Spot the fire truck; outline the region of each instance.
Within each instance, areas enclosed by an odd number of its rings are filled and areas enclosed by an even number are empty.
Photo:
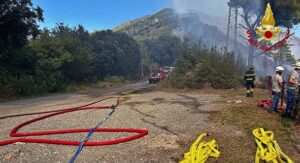
[[[150,75],[149,80],[149,84],[154,84],[168,77],[170,74],[174,69],[174,67],[164,66],[160,68],[159,72],[152,72]]]

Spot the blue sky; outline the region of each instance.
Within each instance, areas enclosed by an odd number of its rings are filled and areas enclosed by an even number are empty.
[[[152,0],[33,0],[34,5],[39,5],[44,11],[44,15],[45,21],[39,25],[42,27],[53,28],[56,24],[61,22],[70,26],[74,26],[81,24],[90,31],[106,29],[111,29],[122,23],[142,17],[146,15],[151,15],[164,8],[174,8],[179,11],[186,8],[190,8],[197,9],[207,14],[217,14],[214,16],[223,16],[227,15],[228,8],[224,0]],[[291,30],[296,33],[296,35],[300,37],[300,26]]]
[[[44,11],[44,16],[45,20],[44,23],[40,23],[41,28],[46,27],[50,28],[54,27],[57,22],[62,22],[71,26],[75,26],[81,24],[86,28],[91,31],[105,29],[110,29],[122,23],[147,15],[155,13],[160,10],[167,7],[171,6],[170,0],[33,0],[34,5],[39,5]]]

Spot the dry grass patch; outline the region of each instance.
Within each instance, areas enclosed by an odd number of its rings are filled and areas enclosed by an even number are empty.
[[[224,149],[223,156],[225,159],[227,156],[226,162],[235,162],[239,160],[245,162],[253,162],[256,148],[254,138],[252,134],[252,130],[256,128],[261,127],[274,132],[275,138],[278,142],[284,152],[288,155],[296,162],[300,162],[299,154],[295,148],[292,141],[291,136],[292,132],[290,128],[292,122],[288,119],[283,118],[278,114],[272,114],[267,112],[267,110],[256,106],[259,99],[265,99],[269,98],[265,90],[257,89],[255,92],[255,97],[251,98],[245,97],[245,89],[239,89],[237,90],[229,90],[221,92],[220,93],[223,99],[217,102],[219,106],[223,108],[221,112],[216,114],[211,114],[210,118],[213,122],[231,126],[235,128],[237,133],[237,137],[233,137],[232,139],[228,139],[228,136],[224,135],[220,136],[221,145],[221,150]],[[236,103],[239,99],[242,103]]]

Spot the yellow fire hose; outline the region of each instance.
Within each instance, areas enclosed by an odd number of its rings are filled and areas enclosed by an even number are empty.
[[[279,146],[277,142],[274,138],[274,133],[271,131],[266,131],[262,128],[258,128],[253,130],[253,135],[255,136],[255,140],[257,145],[257,149],[256,154],[255,163],[259,163],[261,159],[262,160],[267,162],[278,163],[293,163],[293,162],[287,155],[283,153]]]
[[[214,141],[214,139],[208,142],[200,142],[203,137],[208,136],[206,135],[208,134],[204,133],[197,138],[190,148],[190,150],[184,154],[184,160],[180,161],[180,163],[204,163],[210,156],[213,157],[218,158],[220,154],[220,153],[218,150],[218,146],[215,139]]]

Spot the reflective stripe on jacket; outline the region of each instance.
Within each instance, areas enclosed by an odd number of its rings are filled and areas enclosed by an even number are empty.
[[[244,78],[246,81],[255,81],[255,72],[253,70],[249,70],[245,73]]]

